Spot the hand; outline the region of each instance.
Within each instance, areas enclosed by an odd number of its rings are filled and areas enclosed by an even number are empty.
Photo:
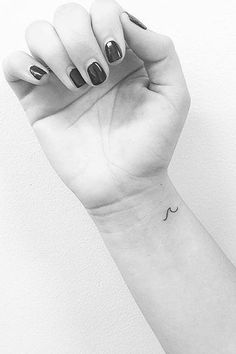
[[[31,24],[26,32],[27,42],[33,57],[21,51],[14,53],[4,61],[3,65],[6,78],[18,97],[29,119],[42,147],[55,170],[68,187],[77,195],[87,209],[93,210],[103,206],[108,206],[144,192],[154,186],[166,172],[189,108],[190,99],[179,61],[172,42],[168,37],[157,34],[134,23],[136,20],[123,11],[117,3],[109,0],[96,0],[92,6],[90,15],[80,4],[71,3],[61,6],[56,10],[53,24],[41,21]],[[105,43],[112,40],[119,44],[120,51],[115,52],[115,61],[111,64],[106,56]],[[93,83],[87,71],[88,66],[96,60],[103,69]],[[75,76],[71,79],[70,75],[72,68]]]

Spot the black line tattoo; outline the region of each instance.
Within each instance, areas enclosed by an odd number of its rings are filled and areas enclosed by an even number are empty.
[[[165,221],[168,219],[169,210],[171,213],[176,213],[178,211],[178,207],[177,206],[176,210],[172,210],[170,206],[167,210],[165,219],[162,220]]]

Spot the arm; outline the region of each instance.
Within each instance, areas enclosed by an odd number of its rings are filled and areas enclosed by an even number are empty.
[[[189,108],[189,95],[175,48],[169,38],[146,29],[132,17],[127,15],[118,4],[110,0],[96,0],[93,5],[90,14],[78,4],[67,4],[56,10],[53,25],[39,20],[28,28],[26,38],[33,57],[19,51],[3,62],[6,77],[19,99],[46,154],[53,167],[65,183],[82,202],[96,224],[109,250],[139,306],[167,353],[180,354],[232,354],[236,352],[236,272],[232,265],[203,227],[186,206],[168,178],[168,167]],[[107,56],[112,44],[112,64]],[[46,63],[51,72],[41,63]]]
[[[167,353],[190,354],[206,353],[210,354],[235,353],[236,347],[236,276],[235,269],[204,228],[189,209],[176,191],[168,177],[165,173],[162,178],[156,182],[156,187],[152,189],[145,195],[141,195],[127,201],[123,200],[119,204],[91,211],[92,216],[101,233],[106,245],[115,261],[136,301]]]

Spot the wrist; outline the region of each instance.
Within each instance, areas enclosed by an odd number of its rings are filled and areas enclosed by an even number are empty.
[[[104,236],[108,235],[117,234],[129,233],[133,231],[137,231],[152,226],[153,221],[162,223],[166,220],[168,208],[172,207],[173,212],[177,209],[181,199],[168,176],[167,171],[163,171],[149,182],[145,187],[138,192],[128,196],[125,196],[121,199],[111,204],[106,205],[91,209],[86,209],[92,218],[101,234]]]
[[[185,209],[184,203],[174,187],[167,173],[163,173],[156,179],[150,187],[137,194],[128,197],[116,203],[98,208],[88,210],[89,213],[96,225],[109,251],[119,268],[122,274],[126,274],[128,269],[132,272],[138,273],[141,278],[144,274],[142,268],[150,264],[151,259],[155,260],[155,269],[162,275],[166,273],[171,274],[176,273],[176,254],[179,259],[185,258],[186,249],[191,252],[193,245],[192,240],[186,239],[185,233],[181,233],[176,237],[176,230],[181,230],[179,223]],[[169,212],[166,220],[167,212],[170,207],[172,211],[177,210],[175,215]]]

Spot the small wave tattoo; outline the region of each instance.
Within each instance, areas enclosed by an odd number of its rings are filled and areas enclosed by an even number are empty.
[[[168,219],[169,212],[174,213],[176,213],[178,211],[178,207],[177,206],[176,210],[172,210],[171,207],[169,207],[166,212],[166,216],[165,219],[162,220],[165,221]]]

